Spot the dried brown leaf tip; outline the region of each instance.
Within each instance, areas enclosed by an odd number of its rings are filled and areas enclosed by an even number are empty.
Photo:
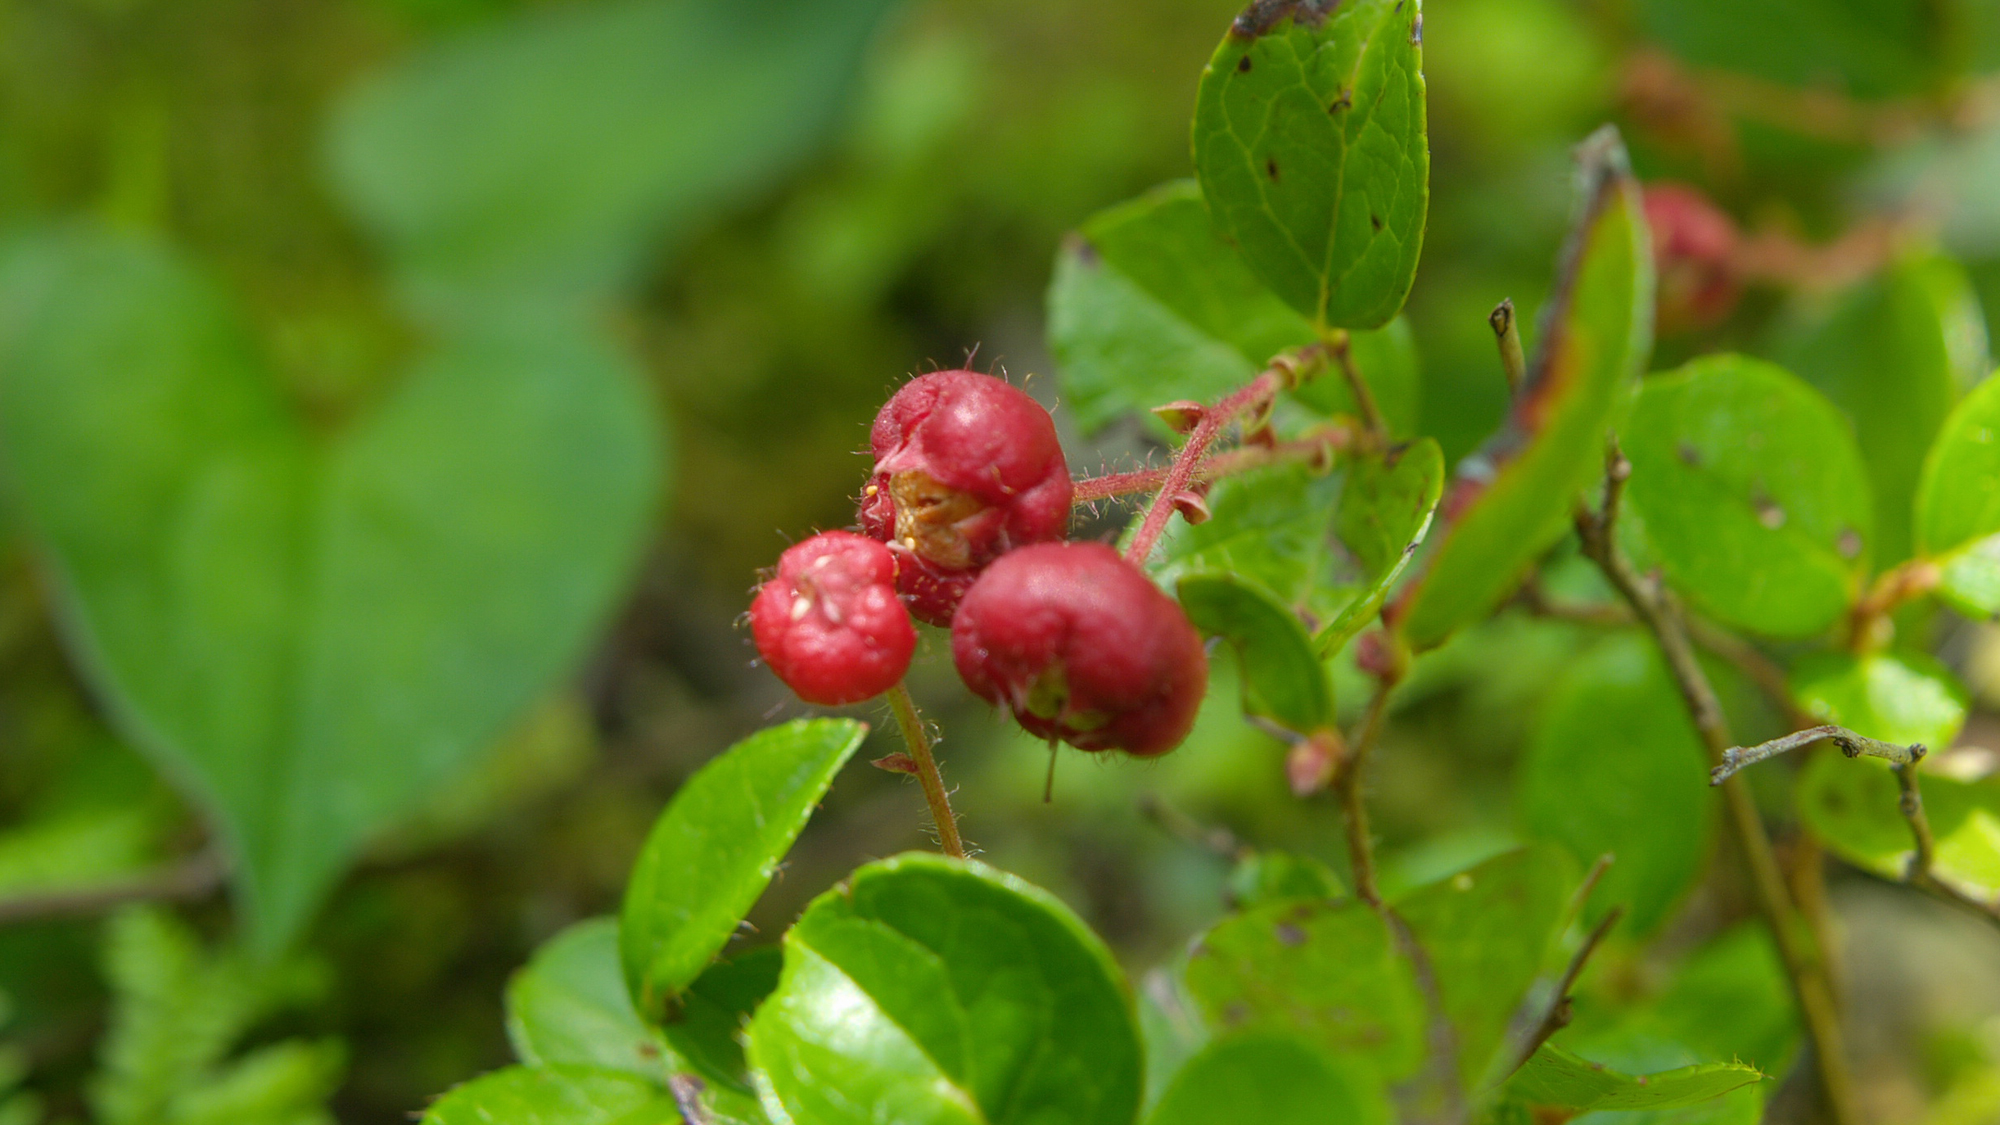
[[[1255,39],[1267,34],[1279,23],[1289,19],[1296,24],[1310,28],[1320,26],[1339,6],[1340,0],[1253,0],[1232,23],[1232,35],[1241,38]]]

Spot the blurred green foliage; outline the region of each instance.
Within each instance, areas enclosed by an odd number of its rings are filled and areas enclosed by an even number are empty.
[[[1227,0],[836,0],[0,0],[0,412],[9,487],[0,573],[0,1122],[389,1122],[507,1057],[502,985],[544,938],[612,909],[656,812],[699,763],[790,705],[733,626],[748,587],[789,535],[850,523],[867,418],[903,374],[977,355],[1052,402],[1077,395],[1070,463],[1086,473],[1149,457],[1158,434],[1048,379],[1043,296],[1065,235],[1105,207],[1193,171],[1188,130],[1200,69],[1237,6]],[[1622,124],[1641,176],[1698,183],[1747,228],[1826,252],[1810,285],[1756,284],[1730,321],[1659,345],[1657,369],[1718,348],[1786,361],[1853,417],[1883,536],[1875,562],[1993,531],[1985,509],[1910,458],[1987,360],[1982,322],[2000,311],[2000,20],[1990,4],[1887,0],[1432,0],[1423,13],[1433,196],[1387,409],[1400,432],[1436,435],[1449,465],[1498,427],[1508,404],[1485,315],[1511,296],[1532,325],[1568,215],[1568,149],[1602,119]],[[1648,851],[1613,807],[1565,818],[1549,808],[1675,765],[1679,742],[1651,726],[1612,776],[1575,743],[1577,677],[1604,675],[1643,726],[1660,710],[1647,663],[1596,627],[1507,612],[1425,657],[1400,697],[1370,794],[1393,894],[1542,837],[1576,855],[1617,849],[1633,931],[1668,925],[1659,948],[1613,943],[1579,999],[1578,1044],[1636,1074],[1732,1055],[1779,1074],[1794,1040],[1762,939],[1729,925],[1743,904]],[[1155,964],[1222,911],[1236,852],[1204,846],[1212,825],[1257,848],[1338,855],[1334,810],[1290,795],[1279,741],[1242,723],[1225,659],[1195,737],[1166,761],[1133,768],[1065,758],[1044,808],[1041,750],[963,698],[931,637],[913,685],[940,723],[967,830],[995,862],[1061,894],[1129,965]],[[1860,988],[1907,1037],[1861,1040],[1874,1102],[1911,1120],[1975,1122],[2000,1100],[2000,955],[1942,982],[1901,964],[1987,936],[1860,892],[1838,881]],[[771,934],[859,860],[924,843],[919,801],[894,775],[848,769],[751,921]],[[1896,654],[1857,668],[1809,668],[1808,699],[1862,726],[1877,679],[1925,677],[1914,724],[1994,742],[1993,698],[1957,698],[1928,656]],[[221,845],[233,849],[247,900],[267,953],[293,931],[310,954],[259,961],[239,944],[232,908],[196,875],[176,910],[87,911],[73,902],[169,873]],[[1160,398],[1209,395],[1221,373],[1262,360],[1158,290],[1123,309],[1215,337],[1211,364]],[[1992,633],[1938,614],[1905,621],[1899,641],[1962,666]],[[197,538],[172,518],[195,478],[268,495],[221,508]],[[1834,252],[1885,215],[1913,232],[1888,273]],[[126,417],[167,379],[200,427],[168,435]],[[1944,331],[1851,335],[1880,308],[1944,310]],[[1809,815],[1831,823],[1865,799],[1809,776]],[[284,779],[239,771],[231,745],[283,745]],[[1277,558],[1261,544],[1206,544],[1194,528],[1167,549]],[[1968,555],[1961,602],[1990,610],[1987,561]],[[1653,810],[1656,831],[1702,836],[1693,810]],[[324,678],[274,682],[302,651],[322,653]],[[1846,858],[1879,871],[1901,862],[1901,841]],[[1349,716],[1367,693],[1345,666],[1333,695]],[[1224,1041],[1201,1064],[1255,1082]],[[252,715],[283,735],[207,730]],[[1845,773],[1837,784],[1874,795],[1887,775]],[[1274,592],[1297,578],[1295,556],[1272,561]],[[1129,290],[1149,275],[1106,247]],[[120,639],[147,612],[180,623]],[[1950,1040],[1949,1066],[1909,1046]],[[1556,595],[1602,599],[1588,575]]]

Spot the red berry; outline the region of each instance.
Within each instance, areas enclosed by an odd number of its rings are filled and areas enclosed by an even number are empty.
[[[757,648],[773,672],[807,702],[831,706],[858,702],[878,695],[899,681],[909,665],[916,643],[916,632],[895,591],[896,558],[881,542],[848,532],[832,530],[793,545],[780,556],[776,575],[759,588],[749,614]]]
[[[1733,220],[1698,190],[1680,184],[1656,183],[1644,188],[1645,212],[1653,234],[1655,263],[1658,272],[1657,317],[1660,332],[1671,333],[1710,327],[1728,318],[1741,293],[1741,276],[1738,264],[1739,235]]]
[[[965,595],[952,625],[953,659],[966,686],[988,701],[1006,705],[1027,731],[1090,751],[1117,749],[1141,756],[1158,756],[1176,747],[1190,731],[1207,685],[1207,662],[1201,639],[1178,604],[1111,548],[1098,543],[1046,543],[1018,549],[993,562]]]
[[[875,467],[859,511],[864,532],[895,547],[903,560],[898,585],[918,619],[947,626],[959,601],[986,564],[1015,547],[1064,538],[1069,522],[1073,486],[1051,417],[1030,395],[993,376],[961,370],[931,373],[908,382],[881,408],[870,434]]]

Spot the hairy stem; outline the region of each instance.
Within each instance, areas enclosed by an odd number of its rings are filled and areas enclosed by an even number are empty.
[[[1276,367],[1265,371],[1242,388],[1207,408],[1174,459],[1125,556],[1135,565],[1143,566],[1175,511],[1174,499],[1193,482],[1204,453],[1237,414],[1260,405],[1272,397],[1283,387],[1290,371]]]
[[[1334,454],[1352,443],[1353,432],[1342,426],[1327,426],[1316,429],[1297,439],[1266,446],[1250,446],[1211,456],[1201,461],[1192,475],[1192,482],[1205,483],[1270,465],[1293,462],[1320,465],[1328,463]],[[1081,504],[1160,490],[1173,470],[1169,467],[1103,475],[1076,479],[1073,483],[1073,504]]]
[[[1797,914],[1762,819],[1742,778],[1728,776],[1720,783],[1729,831],[1748,869],[1752,891],[1780,954],[1810,1041],[1828,1111],[1834,1125],[1858,1125],[1860,1120],[1831,981]],[[1579,511],[1576,522],[1585,552],[1653,636],[1668,665],[1692,720],[1715,766],[1722,767],[1733,742],[1720,701],[1699,662],[1677,604],[1665,590],[1642,578],[1616,544],[1614,530],[1618,506],[1631,466],[1613,446],[1608,462],[1602,512]]]
[[[938,830],[941,849],[946,855],[965,859],[965,853],[949,798],[932,752],[930,740],[906,685],[900,680],[886,694],[916,770],[916,774]]]

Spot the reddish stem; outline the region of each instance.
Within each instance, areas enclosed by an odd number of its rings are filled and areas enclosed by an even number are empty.
[[[1237,449],[1201,460],[1192,477],[1195,482],[1212,481],[1264,466],[1290,461],[1315,461],[1347,446],[1352,438],[1351,430],[1340,426],[1328,426],[1312,432],[1309,436],[1273,445]],[[1171,467],[1079,478],[1073,482],[1073,503],[1082,504],[1161,489],[1172,471]]]
[[[1227,423],[1244,410],[1254,407],[1277,393],[1284,384],[1284,372],[1275,369],[1265,371],[1247,385],[1208,408],[1178,453],[1126,554],[1128,561],[1142,566],[1165,529],[1175,509],[1173,499],[1192,483],[1203,455]]]

